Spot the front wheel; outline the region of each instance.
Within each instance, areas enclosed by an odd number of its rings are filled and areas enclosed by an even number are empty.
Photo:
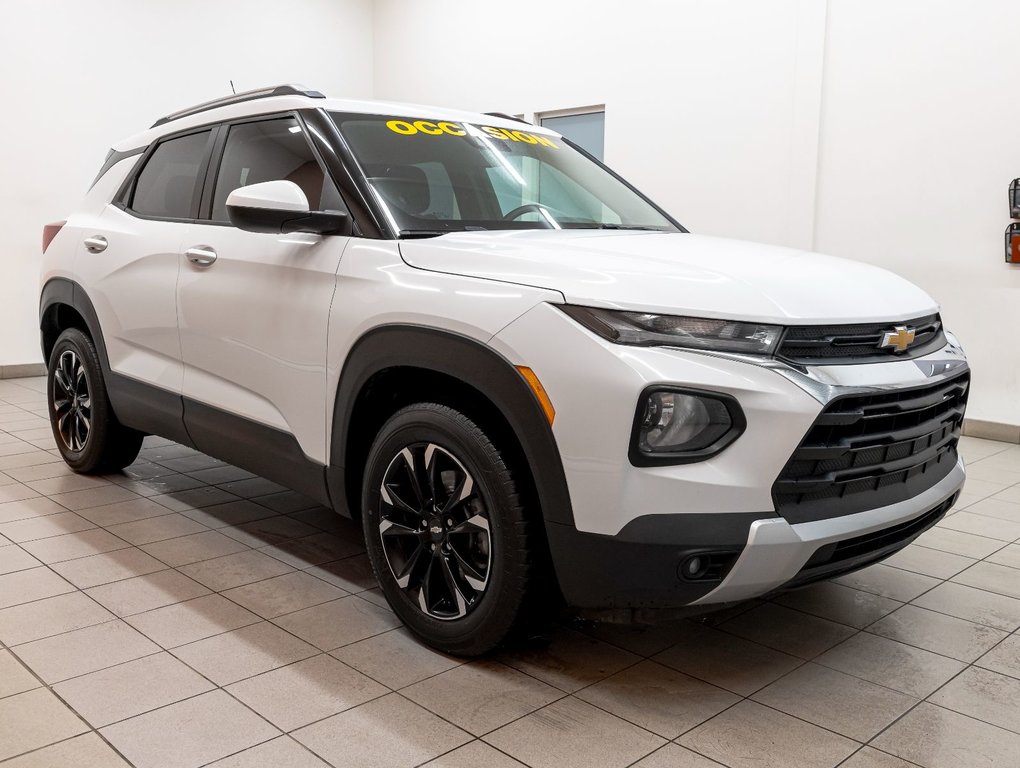
[[[409,406],[397,412],[381,429],[369,453],[363,491],[366,547],[376,576],[391,607],[417,636],[441,651],[464,656],[475,656],[489,651],[505,639],[526,608],[533,559],[530,526],[519,497],[515,475],[486,433],[467,416],[441,404],[426,403]]]
[[[97,353],[91,339],[79,329],[69,328],[59,336],[48,360],[47,396],[51,425],[57,447],[65,461],[76,473],[97,474],[119,470],[135,461],[141,447],[143,434],[119,424],[110,405]]]

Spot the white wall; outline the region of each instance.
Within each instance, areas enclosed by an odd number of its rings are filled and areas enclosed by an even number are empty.
[[[37,310],[41,231],[45,223],[64,218],[76,205],[100,167],[111,143],[147,127],[164,113],[230,93],[228,80],[233,79],[238,90],[283,82],[300,82],[336,95],[367,97],[371,94],[372,12],[370,0],[176,0],[172,3],[129,0],[59,0],[43,3],[0,0],[4,32],[0,55],[0,104],[4,105],[0,151],[0,220],[3,236],[0,276],[0,366],[40,361]]]
[[[451,0],[375,0],[375,96],[515,113],[606,103],[606,160],[695,231],[804,247],[880,264],[923,286],[943,304],[945,319],[962,339],[974,367],[974,388],[969,417],[1020,425],[1020,343],[1012,335],[1020,326],[1020,268],[1003,264],[1002,233],[1007,222],[1006,186],[1020,171],[1020,103],[1014,86],[1020,6],[1015,0],[767,0],[631,0],[627,3],[565,0],[534,6]]]

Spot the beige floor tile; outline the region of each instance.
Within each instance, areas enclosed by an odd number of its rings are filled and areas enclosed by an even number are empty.
[[[0,485],[0,503],[5,503],[23,500],[40,496],[40,494],[29,486],[16,482]],[[0,445],[0,451],[11,446]]]
[[[688,622],[685,627],[685,637],[679,643],[652,658],[665,665],[728,690],[746,696],[772,682],[801,664],[800,659],[712,628]]]
[[[402,690],[402,695],[478,737],[511,721],[536,710],[562,696],[563,692],[496,661],[480,660],[447,671]]]
[[[551,637],[534,640],[501,654],[497,658],[507,664],[567,692],[573,692],[608,677],[640,660],[638,656],[597,639],[572,630],[557,628]]]
[[[29,453],[0,457],[0,470],[6,470],[14,468],[33,467],[40,464],[47,463],[54,464],[58,463],[63,464],[62,459],[58,456],[43,450],[35,450]]]
[[[282,616],[273,620],[276,624],[321,649],[327,651],[379,634],[400,625],[400,621],[391,611],[377,606],[356,596],[350,596]]]
[[[51,496],[62,493],[93,488],[110,486],[110,481],[92,476],[73,473],[62,473],[54,477],[49,478],[26,481],[26,485],[41,495]]]
[[[166,570],[90,588],[85,592],[119,616],[126,616],[185,601],[208,593],[208,589],[184,575],[172,570]]]
[[[0,610],[0,641],[10,646],[35,640],[114,619],[114,615],[81,592],[72,592],[67,594]]]
[[[24,692],[39,687],[41,683],[16,657],[6,650],[0,649],[0,698]]]
[[[929,697],[930,702],[1016,733],[1020,733],[1020,680],[985,669],[970,667]]]
[[[47,567],[37,567],[5,574],[0,577],[0,609],[51,597],[73,591],[74,587]]]
[[[425,764],[422,768],[486,768],[526,768],[523,764],[481,741],[476,740],[449,752]]]
[[[137,495],[128,490],[113,484],[107,484],[100,487],[49,495],[53,500],[72,511],[76,511],[99,506],[136,499]]]
[[[259,617],[217,594],[205,596],[127,617],[129,623],[164,648],[170,649],[259,622]]]
[[[997,539],[985,537],[940,527],[935,527],[924,533],[915,540],[915,544],[930,548],[976,559],[984,558],[1002,547],[1004,543]]]
[[[122,759],[114,750],[95,733],[87,733],[21,756],[3,764],[5,768],[129,768],[129,764]]]
[[[44,497],[38,497],[20,501],[0,504],[0,524],[5,524],[13,522],[67,512],[65,508]]]
[[[835,582],[841,584],[903,602],[908,602],[939,584],[941,580],[882,564],[878,564],[838,578]]]
[[[332,652],[333,656],[390,688],[396,690],[460,665],[463,660],[440,653],[426,646],[402,626],[392,630],[340,648]]]
[[[160,651],[159,647],[121,620],[114,620],[13,647],[15,652],[41,679],[50,684],[133,660]]]
[[[1004,640],[997,646],[984,655],[976,664],[985,668],[1020,679],[1020,635],[1014,634]]]
[[[172,513],[167,515],[155,516],[140,520],[108,526],[109,531],[131,543],[139,546],[174,538],[203,532],[208,530],[205,526],[180,514]]]
[[[581,630],[586,634],[643,657],[650,657],[674,645],[684,638],[685,625],[671,622],[658,625],[618,624],[602,622],[597,622]]]
[[[303,746],[289,737],[282,736],[210,764],[207,768],[329,768],[328,764],[322,761]]]
[[[305,569],[306,572],[351,593],[358,593],[378,585],[368,559],[366,555],[357,555],[340,560]]]
[[[302,569],[354,555],[364,551],[363,541],[350,539],[326,532],[320,532],[312,535],[261,547],[261,551],[285,562],[296,568]]]
[[[575,694],[579,698],[668,739],[672,739],[709,719],[741,699],[736,695],[651,661],[645,660]]]
[[[973,662],[1005,637],[1007,632],[915,606],[907,605],[869,627],[869,632],[967,662]]]
[[[102,728],[101,733],[138,768],[193,768],[233,754],[279,735],[276,729],[224,692],[217,690]],[[185,732],[188,738],[180,738]]]
[[[946,579],[950,578],[974,563],[976,559],[930,548],[916,544],[912,544],[883,562],[888,565],[939,579]]]
[[[238,603],[264,618],[273,618],[305,608],[334,600],[346,596],[347,592],[306,573],[298,571],[225,591],[224,596]]]
[[[85,732],[89,729],[75,714],[47,689],[41,688],[0,699],[0,760],[24,753]]]
[[[318,533],[317,529],[299,521],[283,515],[272,516],[222,529],[225,534],[245,543],[250,547],[257,548],[307,536]]]
[[[84,589],[125,579],[149,574],[166,569],[165,564],[136,548],[130,547],[97,555],[59,562],[49,566],[57,573],[80,589]]]
[[[216,531],[207,530],[199,533],[172,538],[144,545],[140,548],[168,565],[176,567],[246,551],[247,546]]]
[[[885,686],[917,698],[923,698],[931,693],[965,667],[961,662],[879,636],[861,632],[817,658],[818,663],[877,684]]]
[[[228,691],[279,728],[287,732],[346,710],[388,693],[388,689],[330,656],[322,654],[259,675],[229,686]]]
[[[1013,486],[997,493],[993,497],[998,500],[1008,501],[1014,503],[1020,503],[1020,486],[1014,485]]]
[[[865,627],[900,607],[902,603],[898,601],[831,582],[822,582],[806,588],[785,594],[776,599],[779,604],[828,620],[860,629]]]
[[[139,521],[170,514],[171,510],[148,499],[142,498],[136,498],[131,500],[87,509],[79,511],[80,516],[91,521],[100,526],[111,526]]]
[[[223,686],[315,655],[317,649],[268,622],[262,622],[204,639],[175,649],[173,654],[217,684]]]
[[[94,727],[98,728],[211,690],[214,686],[197,673],[166,652],[151,655],[68,680],[54,686],[54,691]]]
[[[92,529],[73,533],[26,542],[20,546],[43,562],[49,564],[126,548],[130,546],[127,542],[102,529]]]
[[[754,702],[745,700],[680,738],[681,744],[733,768],[823,768],[835,766],[856,750],[859,745],[853,741]]]
[[[808,663],[755,694],[752,698],[761,703],[858,741],[866,742],[918,702],[916,698],[813,663]]]
[[[181,571],[216,591],[221,591],[281,575],[293,571],[291,567],[265,554],[252,550],[180,567]]]
[[[51,463],[19,468],[13,468],[5,470],[5,474],[16,480],[25,483],[36,480],[47,479],[62,476],[72,477],[78,474],[69,468],[62,460],[55,463]]]
[[[665,743],[663,739],[573,697],[567,697],[514,722],[486,736],[484,740],[502,751],[535,768],[611,768],[627,766],[657,749]]]
[[[206,488],[169,495],[167,501],[162,497],[157,498],[160,502],[180,509],[181,513],[213,529],[239,525],[248,522],[268,517],[275,517],[276,513],[262,506],[246,500],[241,500],[236,496],[221,489]]]
[[[292,491],[284,491],[253,498],[253,501],[274,511],[281,514],[291,514],[297,512],[322,508],[321,505],[307,497]],[[338,514],[330,510],[328,510],[330,514]]]
[[[1012,768],[1017,765],[1017,757],[1020,753],[1020,735],[928,703],[922,703],[874,740],[874,746],[927,768]]]
[[[37,539],[85,530],[96,527],[93,523],[72,512],[63,512],[5,523],[0,526],[0,533],[8,539],[17,543],[21,543]]]
[[[962,511],[947,517],[939,523],[940,527],[995,539],[1005,542],[1010,542],[1020,539],[1020,522],[1014,522],[972,513],[968,511]]]
[[[1020,569],[1020,544],[1011,544],[985,558],[989,562]]]
[[[720,768],[721,764],[696,753],[686,748],[670,742],[644,758],[633,764],[632,768]]]
[[[967,620],[1008,631],[1013,631],[1020,627],[1020,600],[975,588],[947,581],[914,601],[916,605]]]
[[[979,562],[951,579],[954,583],[958,583],[1017,599],[1020,599],[1020,570],[1007,566],[986,562]]]
[[[469,741],[469,735],[397,694],[390,694],[293,732],[293,737],[337,768],[410,768],[443,754]],[[386,739],[378,739],[379,732],[386,732]]]
[[[916,768],[916,764],[908,762],[871,747],[865,746],[842,764],[839,768]]]
[[[11,544],[0,547],[0,575],[37,567],[41,565],[39,561],[19,546],[14,544]]]
[[[720,629],[772,648],[801,658],[810,659],[834,646],[854,633],[853,628],[773,604],[767,603],[742,614],[720,625]]]
[[[1020,504],[990,497],[981,500],[967,508],[968,512],[1008,521],[1012,523],[1020,523]],[[1020,482],[1020,475],[1017,475],[1018,482]]]

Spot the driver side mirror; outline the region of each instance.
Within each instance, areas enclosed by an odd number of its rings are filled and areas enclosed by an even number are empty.
[[[324,235],[350,235],[353,228],[349,213],[334,210],[320,211],[310,211],[307,198],[299,186],[293,182],[285,180],[274,180],[241,187],[231,192],[226,201],[227,214],[232,225],[244,231],[260,233],[279,234],[302,232]]]

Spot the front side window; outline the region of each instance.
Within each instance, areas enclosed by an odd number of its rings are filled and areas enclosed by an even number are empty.
[[[672,221],[647,200],[594,161],[555,136],[522,124],[519,130],[459,122],[357,114],[333,113],[334,119],[365,176],[378,205],[394,229],[404,236],[423,236],[463,230],[600,228],[679,231]]]
[[[162,141],[155,149],[139,175],[136,183],[130,208],[137,213],[148,216],[179,219],[193,218],[198,176],[204,157],[211,131],[204,131]]]
[[[212,220],[223,222],[228,221],[226,202],[230,193],[241,187],[262,182],[280,180],[292,181],[302,189],[312,210],[344,210],[336,186],[323,172],[310,147],[298,122],[293,118],[280,118],[232,125],[229,129],[214,190]]]

